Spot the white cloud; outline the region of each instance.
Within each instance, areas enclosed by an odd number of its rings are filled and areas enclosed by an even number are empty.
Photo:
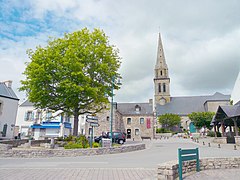
[[[196,2],[189,0],[183,1],[173,0],[169,1],[159,0],[152,1],[142,0],[128,1],[124,0],[120,1],[100,0],[42,0],[30,1],[26,0],[21,3],[17,2],[2,5],[6,20],[0,21],[0,24],[2,28],[0,36],[4,37],[0,44],[0,74],[1,80],[12,79],[16,82],[16,88],[20,86],[19,80],[23,77],[21,74],[24,70],[24,63],[27,59],[25,52],[27,48],[34,48],[39,44],[46,44],[47,36],[54,36],[59,37],[65,32],[70,32],[78,30],[85,26],[89,28],[98,27],[102,28],[110,38],[110,42],[114,44],[119,48],[122,59],[122,66],[120,70],[123,77],[123,85],[122,89],[116,92],[116,100],[121,101],[146,101],[153,96],[153,71],[156,59],[157,47],[158,29],[160,25],[165,55],[169,69],[171,81],[171,95],[187,95],[212,94],[216,91],[230,94],[240,66],[240,54],[238,49],[240,40],[240,32],[239,19],[240,13],[238,8],[240,4],[238,1],[220,1],[215,0],[211,1],[205,0]],[[19,17],[15,17],[13,21],[7,17],[14,16],[13,11],[16,7],[25,11]],[[33,33],[28,37],[25,36],[26,29],[28,29]],[[15,19],[21,19],[20,23]],[[12,71],[6,71],[9,67]]]

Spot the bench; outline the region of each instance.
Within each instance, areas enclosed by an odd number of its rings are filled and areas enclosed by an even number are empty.
[[[194,149],[183,149],[179,148],[178,151],[179,168],[179,180],[182,180],[182,164],[185,160],[186,161],[196,160],[196,169],[198,173],[200,171],[199,160],[199,153],[198,148]]]
[[[145,139],[150,139],[151,141],[151,137],[145,136],[141,136],[142,142],[144,138]]]

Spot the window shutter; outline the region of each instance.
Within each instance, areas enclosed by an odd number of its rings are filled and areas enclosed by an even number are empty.
[[[151,119],[149,118],[147,118],[147,129],[151,128]]]
[[[33,122],[34,118],[34,112],[32,112],[31,115],[31,119]]]
[[[24,119],[26,122],[27,120],[27,112],[25,112]]]

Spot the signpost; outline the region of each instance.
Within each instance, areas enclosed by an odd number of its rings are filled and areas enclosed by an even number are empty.
[[[93,129],[94,127],[98,127],[99,126],[98,121],[98,117],[91,115],[87,115],[86,117],[86,121],[91,124],[89,125],[92,127],[91,130],[90,145],[91,149],[92,148],[93,136]]]

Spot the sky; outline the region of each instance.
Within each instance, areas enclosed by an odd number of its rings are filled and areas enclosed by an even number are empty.
[[[20,81],[25,78],[22,74],[26,67],[25,63],[30,61],[26,53],[27,49],[35,49],[37,45],[46,46],[49,37],[62,37],[64,33],[70,33],[86,27],[92,30],[94,28],[101,28],[109,37],[110,43],[115,45],[119,50],[122,63],[119,71],[122,76],[122,86],[120,90],[113,92],[116,94],[113,101],[122,102],[146,102],[154,96],[154,68],[157,56],[158,33],[161,33],[164,52],[169,71],[169,75],[171,79],[170,86],[170,92],[171,96],[211,95],[216,92],[220,92],[226,94],[231,94],[236,79],[240,68],[240,1],[236,0],[203,0],[199,1],[187,0],[124,0],[118,1],[104,0],[0,0],[0,81],[13,80],[13,89],[22,102],[26,98],[24,92],[18,92],[18,89],[21,85]]]

